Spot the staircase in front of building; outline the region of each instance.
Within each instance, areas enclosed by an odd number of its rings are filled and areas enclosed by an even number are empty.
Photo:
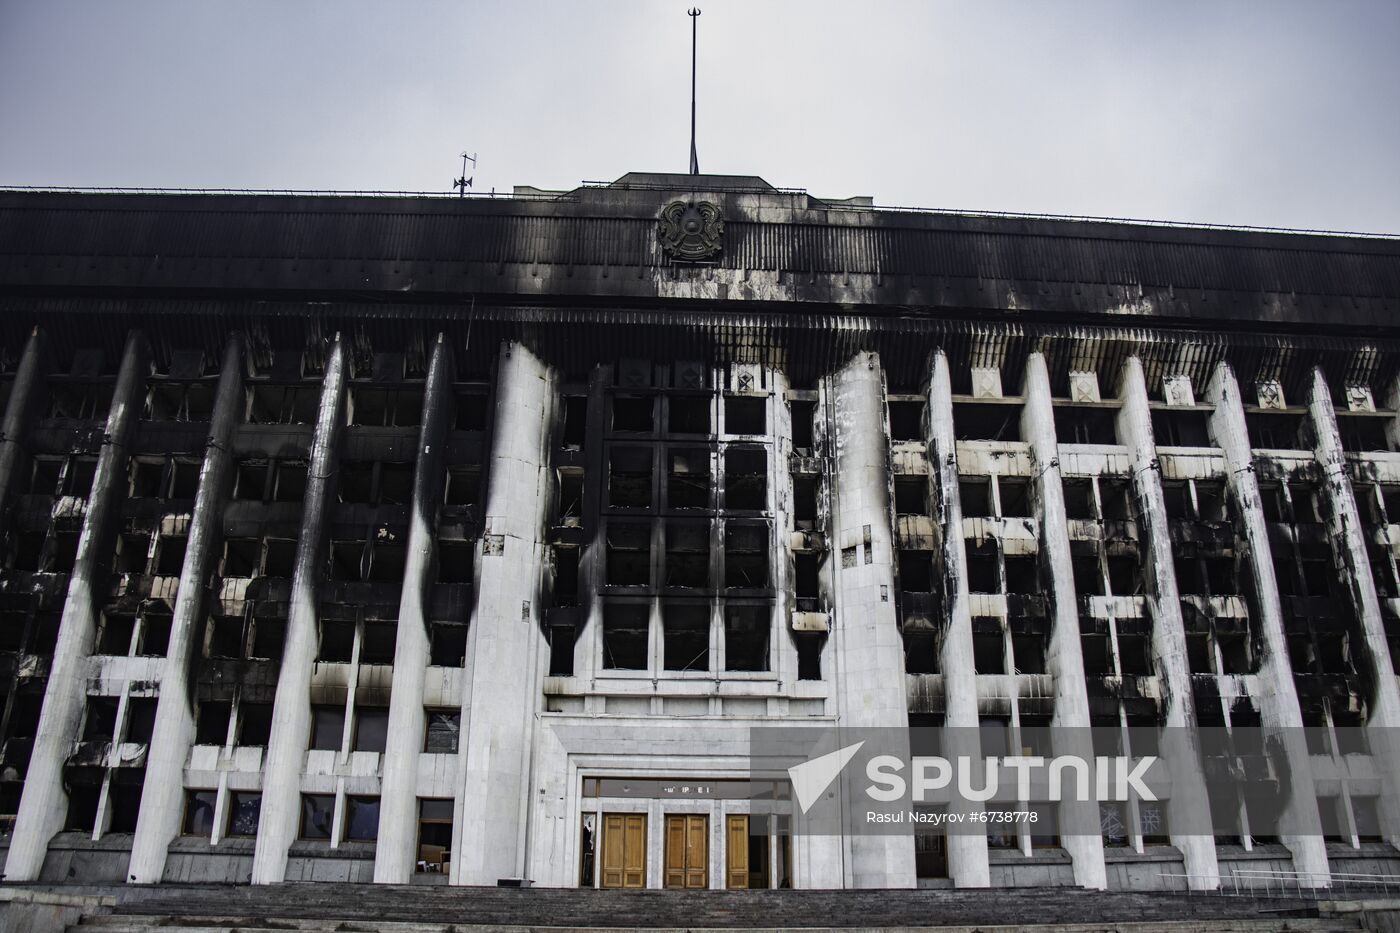
[[[304,933],[464,933],[482,929],[527,931],[746,930],[796,930],[853,929],[890,931],[934,928],[950,933],[1275,933],[1338,933],[1363,929],[1354,917],[1319,917],[1316,902],[1309,900],[1089,891],[1061,888],[991,890],[735,891],[619,891],[391,886],[308,883],[257,887],[169,886],[120,889],[115,906],[87,915],[68,929],[73,933],[128,933],[156,929],[166,933],[297,931]]]

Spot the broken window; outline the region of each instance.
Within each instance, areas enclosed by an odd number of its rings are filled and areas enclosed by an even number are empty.
[[[1244,633],[1229,633],[1217,632],[1215,636],[1221,659],[1221,673],[1228,675],[1240,675],[1254,672],[1250,639]]]
[[[201,471],[201,464],[197,461],[181,459],[175,459],[171,465],[171,481],[170,496],[171,500],[180,500],[191,501],[195,499],[197,495]]]
[[[136,621],[133,615],[115,612],[104,612],[102,616],[102,622],[97,645],[97,653],[104,655],[125,656],[129,654]]]
[[[806,632],[793,634],[798,658],[798,680],[822,680],[821,655],[826,636],[821,633],[811,633]]]
[[[279,385],[259,384],[249,388],[248,422],[252,424],[311,424],[315,422],[319,407],[320,385]]]
[[[896,514],[929,515],[928,507],[927,480],[926,476],[908,476],[898,475],[894,477],[895,501]]]
[[[1098,480],[1102,506],[1102,518],[1107,521],[1128,521],[1133,519],[1133,502],[1131,485],[1127,479],[1105,477]]]
[[[371,542],[369,549],[369,562],[364,576],[367,581],[386,583],[402,583],[406,556],[406,547],[402,540],[393,540],[390,534]]]
[[[264,459],[240,461],[236,467],[232,498],[237,500],[262,501],[266,495],[271,465]]]
[[[898,552],[900,588],[907,593],[932,593],[934,589],[933,564],[933,553],[926,551],[902,550]]]
[[[797,553],[795,557],[795,594],[798,600],[816,600],[820,597],[819,582],[819,560],[818,555],[811,553]]]
[[[280,618],[270,617],[255,617],[252,622],[253,638],[250,657],[267,659],[280,660],[286,633],[286,621]]]
[[[1104,582],[1103,575],[1098,558],[1093,556],[1073,557],[1072,562],[1075,589],[1077,596],[1104,595]]]
[[[1097,406],[1056,404],[1053,411],[1057,441],[1063,444],[1097,444],[1112,445],[1118,443],[1115,424],[1117,409]]]
[[[616,395],[612,401],[612,429],[616,432],[641,433],[652,433],[654,426],[654,397],[647,395],[642,396]]]
[[[1126,676],[1147,676],[1153,674],[1150,639],[1144,635],[1120,634],[1118,639],[1119,659],[1122,674]]]
[[[1093,676],[1111,676],[1114,672],[1111,657],[1111,644],[1108,636],[1096,634],[1082,634],[1081,643],[1083,662],[1086,675]]]
[[[576,627],[572,625],[551,625],[548,631],[550,658],[548,676],[572,676],[574,672],[574,651],[576,639]]]
[[[425,711],[426,717],[426,725],[425,740],[423,749],[424,753],[454,754],[458,753],[460,732],[460,712],[455,710],[429,709]]]
[[[991,502],[990,479],[983,477],[959,479],[959,492],[961,509],[964,517],[991,517],[993,513]]]
[[[644,670],[648,667],[649,607],[644,604],[620,603],[607,603],[604,608],[603,629],[603,667],[607,669]]]
[[[767,505],[767,456],[764,448],[730,447],[725,450],[725,509],[762,511]]]
[[[441,873],[448,871],[448,860],[452,842],[454,801],[450,799],[439,799],[419,798],[419,826],[416,871]]]
[[[768,587],[768,530],[765,524],[731,522],[726,523],[725,534],[725,585],[729,588],[757,589]]]
[[[1006,674],[1004,655],[1004,639],[1001,633],[974,633],[973,642],[975,671],[979,674]],[[989,754],[984,747],[983,754]]]
[[[1358,452],[1389,451],[1385,430],[1387,421],[1393,417],[1393,413],[1344,413],[1338,412],[1337,419],[1341,442],[1344,450]]]
[[[724,399],[725,413],[725,433],[732,435],[765,435],[767,431],[766,413],[767,399],[762,397],[749,397],[729,396]]]
[[[149,744],[153,733],[157,704],[156,697],[129,697],[127,704],[127,726],[123,741],[138,744]]]
[[[443,622],[432,622],[430,630],[431,647],[430,656],[430,664],[434,666],[460,667],[464,661],[467,636],[467,626],[459,623]]]
[[[161,536],[158,540],[156,561],[154,570],[156,576],[178,577],[183,567],[188,539],[185,537]]]
[[[369,570],[370,551],[366,540],[352,540],[332,541],[330,549],[330,579],[334,581],[364,581]]]
[[[310,747],[313,750],[326,750],[337,751],[341,750],[345,720],[345,707],[340,705],[312,705],[312,723]]]
[[[1208,427],[1208,412],[1201,410],[1170,408],[1158,408],[1152,410],[1152,420],[1155,443],[1159,446],[1178,447],[1210,447]]]
[[[81,498],[87,498],[91,493],[97,461],[97,457],[71,457],[68,462],[66,471],[60,485],[59,494]]]
[[[997,479],[1000,502],[1000,516],[1005,517],[1028,517],[1032,515],[1029,480],[1021,478],[1004,476]]]
[[[818,518],[817,497],[818,477],[808,474],[792,474],[793,494],[793,519],[798,528],[813,528]]]
[[[210,618],[208,638],[208,656],[212,658],[242,658],[244,651],[244,621],[242,617],[217,615]]]
[[[1020,404],[1004,404],[981,402],[953,402],[955,431],[959,440],[1020,441]]]
[[[112,741],[115,736],[118,706],[118,699],[114,697],[90,696],[87,699],[86,713],[81,741]]]
[[[261,540],[257,538],[231,538],[225,538],[223,570],[223,577],[244,578],[259,576],[261,568]]]
[[[360,664],[392,664],[394,661],[397,631],[397,622],[391,621],[365,621],[359,660]]]
[[[393,389],[354,386],[351,390],[351,405],[352,417],[351,424],[369,426],[415,426],[419,424],[423,397],[422,387],[397,388]]]
[[[908,441],[922,441],[924,433],[923,425],[925,406],[921,401],[889,401],[888,408],[891,440],[895,442]]]
[[[725,613],[725,666],[727,671],[769,671],[770,623],[770,612],[766,606],[738,606],[730,604]]]
[[[1034,555],[1006,555],[1005,560],[1006,586],[1005,591],[1010,594],[1034,595],[1041,592],[1038,577],[1038,558]]]
[[[438,581],[443,583],[472,584],[474,574],[474,547],[471,541],[444,540],[439,542],[437,566]]]
[[[1127,596],[1142,595],[1143,579],[1140,565],[1137,557],[1124,555],[1122,556],[1108,556],[1107,561],[1110,588],[1113,594],[1119,596]]]
[[[84,780],[71,782],[68,787],[68,807],[64,828],[69,831],[81,832],[87,834],[93,831],[97,815],[101,786],[96,775],[83,774]],[[94,769],[82,769],[89,772]]]
[[[977,593],[996,593],[1001,591],[998,563],[995,553],[974,553],[969,551],[967,558],[967,572],[969,591]]]
[[[481,432],[485,430],[489,408],[487,396],[484,391],[458,389],[455,395],[455,413],[454,428],[459,431]]]
[[[239,706],[239,730],[237,745],[251,747],[265,747],[269,744],[273,709],[272,703],[259,703],[241,702]]]
[[[261,798],[261,792],[231,791],[229,795],[229,815],[226,835],[230,837],[243,838],[256,838],[259,823]]]
[[[672,396],[668,398],[668,431],[673,434],[711,434],[711,396]]]
[[[577,449],[582,448],[586,437],[586,428],[588,405],[588,398],[584,396],[564,396],[564,420],[562,442],[563,446]]]
[[[607,526],[606,581],[609,586],[650,586],[650,562],[651,528],[649,524],[614,522],[609,522]]]
[[[61,419],[84,420],[94,420],[105,419],[109,413],[114,387],[111,383],[50,382],[50,417]]]
[[[412,501],[414,466],[412,462],[386,462],[379,463],[378,497],[377,503],[387,505],[409,505]]]
[[[1254,448],[1267,449],[1299,449],[1302,445],[1301,437],[1304,429],[1305,415],[1293,412],[1262,411],[1246,413],[1247,430]]]
[[[71,573],[74,567],[79,539],[79,534],[75,532],[66,532],[54,530],[50,535],[49,542],[48,571],[54,573]]]
[[[227,701],[203,701],[198,704],[197,712],[195,744],[224,746],[227,738],[232,709],[232,704]]]
[[[1234,559],[1227,556],[1209,556],[1204,559],[1208,588],[1212,595],[1236,595],[1240,593]]]
[[[135,832],[142,790],[144,768],[134,773],[129,769],[121,769],[114,772],[108,795],[108,833],[130,834]]]
[[[303,461],[286,460],[277,462],[275,486],[273,493],[273,502],[301,502],[306,498],[307,464]]]
[[[303,794],[301,798],[302,802],[302,813],[300,838],[315,840],[329,840],[331,835],[335,802],[335,795],[321,795]]]
[[[146,572],[151,539],[151,534],[144,532],[122,534],[118,537],[114,565],[114,569],[117,573],[128,574],[142,574]]]
[[[194,422],[206,422],[211,419],[214,401],[214,386],[207,383],[191,382],[158,381],[153,383],[148,394],[145,413],[146,420],[168,420]]]
[[[676,521],[666,523],[666,563],[665,586],[672,587],[703,588],[708,587],[709,579],[710,547],[710,528],[708,523]]]
[[[182,826],[182,834],[208,837],[212,834],[217,798],[217,790],[187,790],[186,794],[184,818]]]
[[[131,498],[160,498],[164,496],[165,462],[161,460],[139,459],[132,458],[129,467]]]
[[[553,593],[555,606],[577,606],[579,587],[579,549],[575,547],[555,547],[553,551],[555,560]]]
[[[1095,516],[1092,480],[1077,478],[1065,478],[1063,482],[1063,496],[1065,504],[1067,518],[1073,520],[1093,520]]]
[[[1169,519],[1176,520],[1190,520],[1192,516],[1190,488],[1187,482],[1178,480],[1163,480],[1161,486],[1166,514]]]
[[[667,505],[671,509],[709,508],[711,481],[710,471],[711,453],[706,449],[673,449],[668,452]]]
[[[940,674],[937,640],[933,633],[906,631],[903,635],[906,674]]]
[[[559,470],[558,499],[557,517],[562,525],[578,525],[581,519],[583,510],[583,471],[571,470]]]
[[[353,621],[322,619],[320,623],[320,641],[316,661],[345,663],[351,661],[355,626]]]
[[[353,750],[357,752],[384,752],[386,748],[389,712],[386,707],[355,707]]]
[[[338,467],[337,490],[342,503],[371,504],[373,495],[374,463],[365,461],[342,461]]]
[[[609,494],[609,506],[623,508],[649,508],[652,503],[652,452],[651,448],[629,447],[615,447],[610,451]]]
[[[36,457],[33,462],[29,478],[29,485],[24,491],[31,494],[51,496],[56,494],[65,460],[50,458]]]
[[[811,452],[814,448],[814,424],[815,402],[794,400],[790,403],[792,427],[792,445],[795,450]]]
[[[710,609],[708,604],[671,604],[666,605],[663,610],[663,646],[664,668],[669,671],[709,671],[709,651]]]
[[[346,823],[345,838],[349,841],[376,841],[380,807],[379,797],[369,797],[347,796],[346,801]]]

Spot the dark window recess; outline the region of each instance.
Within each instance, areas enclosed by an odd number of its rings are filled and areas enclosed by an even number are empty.
[[[1300,483],[1288,483],[1288,489],[1289,497],[1292,501],[1293,519],[1296,524],[1316,523],[1321,521],[1323,516],[1320,508],[1316,491],[1311,485]]]
[[[185,812],[182,827],[182,834],[209,837],[212,833],[217,797],[217,790],[191,790],[186,792]]]
[[[104,655],[125,656],[129,653],[136,620],[134,616],[120,613],[103,613],[101,629],[98,640],[97,653]]]
[[[57,640],[61,618],[61,612],[37,612],[34,617],[34,629],[28,653],[44,656],[51,656],[54,652]]]
[[[467,625],[444,622],[433,622],[430,629],[431,651],[430,664],[434,666],[459,667],[463,664],[467,637]]]
[[[244,621],[242,617],[234,616],[212,616],[209,621],[208,654],[210,658],[242,658],[244,651]]]
[[[790,403],[792,424],[792,444],[795,450],[810,451],[814,449],[814,423],[815,403],[808,401],[794,401]]]
[[[1005,674],[1004,639],[1000,632],[993,634],[975,633],[973,637],[974,660],[975,670],[978,674]],[[983,753],[988,754],[984,747]]]
[[[769,671],[770,623],[769,608],[762,606],[735,606],[731,604],[725,612],[725,666],[727,671]]]
[[[397,631],[397,623],[390,621],[367,621],[364,626],[362,643],[359,660],[361,664],[392,664],[394,660]]]
[[[1053,408],[1057,443],[1080,444],[1118,444],[1115,423],[1117,409],[1088,406],[1057,405]]]
[[[131,497],[136,498],[161,498],[164,492],[165,466],[164,461],[133,460],[129,468]]]
[[[115,697],[88,696],[82,737],[82,741],[112,741],[115,736],[118,701]]]
[[[275,485],[273,491],[273,500],[279,502],[302,502],[305,497],[308,464],[300,461],[284,461],[277,464]]]
[[[157,576],[175,577],[179,576],[183,567],[187,546],[188,538],[161,536],[158,545],[155,572]]]
[[[924,436],[923,424],[925,407],[924,403],[913,401],[890,401],[888,405],[891,440],[896,442],[905,441],[921,441]]]
[[[1215,637],[1219,649],[1222,668],[1220,673],[1232,675],[1245,674],[1254,672],[1254,668],[1249,638],[1241,633],[1217,633]]]
[[[561,524],[577,524],[582,517],[584,488],[582,471],[576,470],[559,470],[557,517]]]
[[[49,572],[60,573],[69,573],[73,570],[79,541],[79,534],[53,531],[50,537],[50,549],[48,565]]]
[[[672,396],[667,399],[668,413],[668,432],[674,434],[702,434],[707,435],[711,433],[711,396]]]
[[[129,743],[146,744],[150,743],[154,728],[157,703],[156,697],[133,697],[128,699],[127,710],[127,725],[124,741]]]
[[[1041,593],[1038,576],[1038,558],[1034,555],[1009,555],[1005,557],[1006,592],[1012,594],[1033,595]]]
[[[262,384],[251,387],[248,421],[254,424],[289,424],[294,423],[307,424],[314,423],[319,405],[320,386],[303,386],[273,385]]]
[[[64,828],[69,831],[92,833],[96,819],[100,792],[100,784],[88,783],[73,783],[68,788],[68,807]]]
[[[1335,575],[1330,558],[1322,557],[1305,557],[1302,561],[1302,569],[1305,592],[1309,596],[1330,596]]]
[[[205,701],[198,704],[195,743],[202,745],[225,745],[232,708],[231,703],[227,701]]]
[[[642,670],[648,668],[648,649],[649,607],[644,604],[614,604],[605,604],[603,623],[603,667],[607,669]]]
[[[1211,652],[1209,636],[1204,633],[1187,633],[1186,638],[1189,670],[1194,674],[1213,674],[1214,670],[1211,662]]]
[[[331,837],[335,799],[335,795],[314,795],[302,794],[302,813],[300,837],[304,839],[327,840]]]
[[[411,503],[413,482],[414,466],[413,462],[382,462],[380,466],[379,489],[378,499],[381,504],[394,505],[406,505]]]
[[[767,457],[764,448],[741,448],[730,447],[725,452],[725,495],[724,508],[734,510],[763,510],[767,504]]]
[[[1386,421],[1392,416],[1388,415],[1383,416],[1371,414],[1349,414],[1337,413],[1337,421],[1342,444],[1344,450],[1361,452],[1368,451],[1385,451],[1389,449],[1385,431]]]
[[[456,754],[459,748],[460,728],[460,712],[455,710],[437,710],[431,709],[426,711],[426,730],[423,751],[427,753]]]
[[[1072,562],[1076,596],[1104,595],[1104,581],[1099,559],[1093,556],[1073,557]]]
[[[793,490],[793,519],[800,527],[804,524],[814,524],[818,518],[817,500],[818,477],[807,474],[792,474]]]
[[[1284,522],[1283,494],[1282,485],[1276,482],[1260,482],[1258,486],[1261,500],[1261,508],[1267,521],[1274,522]]]
[[[81,420],[96,420],[106,418],[110,408],[114,386],[109,383],[55,383],[50,383],[50,416],[54,418]]]
[[[626,508],[649,508],[652,503],[652,448],[615,447],[610,451],[609,494],[608,501],[610,506]]]
[[[253,638],[250,657],[266,659],[280,660],[286,635],[286,621],[280,618],[266,617],[255,617],[252,624]]]
[[[113,569],[119,574],[145,574],[147,567],[151,534],[144,533],[124,533],[118,537]]]
[[[632,396],[618,395],[612,399],[612,428],[614,432],[652,433],[654,426],[654,396]]]
[[[1121,673],[1127,676],[1145,676],[1153,673],[1150,640],[1146,635],[1120,635],[1118,641],[1119,655],[1122,669]]]
[[[365,580],[375,582],[402,583],[406,556],[406,546],[401,540],[392,542],[388,541],[373,541],[369,550],[369,563]]]
[[[913,632],[905,632],[903,636],[905,659],[905,672],[911,674],[935,674],[940,673],[937,638],[931,633]]]
[[[998,481],[998,491],[1000,499],[1001,517],[1028,517],[1032,515],[1029,481],[1021,478],[1001,477]]]
[[[1134,518],[1134,507],[1131,486],[1129,480],[1117,478],[1101,478],[1099,484],[1103,519],[1109,521],[1128,521]]]
[[[354,736],[352,750],[359,752],[384,752],[386,748],[389,713],[386,707],[355,707]]]
[[[755,589],[768,587],[768,531],[766,525],[747,524],[728,522],[725,531],[725,587],[730,588]]]
[[[272,703],[259,703],[241,702],[239,708],[239,730],[237,744],[250,747],[262,747],[267,745],[270,739],[273,708]]]
[[[350,841],[374,841],[377,837],[380,806],[379,797],[346,797],[346,821],[345,838]]]
[[[1007,404],[972,402],[957,402],[953,403],[955,431],[958,440],[1020,441],[1020,404]]]
[[[975,479],[963,479],[959,481],[959,494],[963,517],[991,517],[993,513],[990,486],[990,480],[985,477]]]
[[[926,476],[908,476],[896,475],[894,481],[896,514],[929,515],[928,490],[928,482]]]
[[[967,557],[967,571],[969,591],[980,593],[993,593],[1000,592],[1000,584],[997,557],[993,554],[977,554],[969,553]]]
[[[423,390],[418,387],[399,389],[384,389],[356,386],[352,390],[353,424],[369,426],[414,426],[419,424],[423,399]]]
[[[352,658],[355,624],[349,621],[323,619],[320,624],[320,637],[317,661],[348,663]]]
[[[479,469],[468,467],[451,467],[448,473],[444,504],[457,506],[477,504],[479,495],[480,475]]]
[[[336,481],[340,501],[345,503],[370,504],[373,498],[374,476],[374,463],[366,461],[342,461],[339,466]]]
[[[565,396],[564,401],[564,421],[562,439],[563,446],[573,448],[582,448],[586,437],[588,404],[588,398],[584,396]]]
[[[70,459],[65,477],[61,485],[60,493],[64,495],[85,498],[90,495],[95,475],[96,463],[96,457],[75,457]]]
[[[441,583],[469,584],[473,583],[474,563],[474,548],[471,541],[439,541],[437,560],[437,579]]]
[[[1177,480],[1163,480],[1161,486],[1167,518],[1174,520],[1192,520],[1192,515],[1190,488],[1188,482]]]
[[[726,397],[724,401],[725,411],[725,433],[732,435],[765,435],[767,431],[766,408],[768,399],[761,397]]]
[[[241,461],[237,466],[232,498],[240,500],[262,501],[266,495],[270,466],[266,460]]]
[[[1087,479],[1067,478],[1063,480],[1063,492],[1067,519],[1091,520],[1095,518],[1092,481]]]
[[[1086,634],[1081,636],[1081,642],[1085,674],[1091,676],[1108,676],[1114,674],[1111,658],[1111,644],[1107,635]]]
[[[1302,449],[1305,418],[1303,414],[1270,411],[1247,413],[1246,418],[1247,427],[1253,447],[1269,449]]]
[[[237,578],[254,577],[260,575],[261,540],[257,538],[226,538],[224,547],[223,576]]]
[[[170,491],[170,498],[177,500],[194,500],[197,494],[201,468],[201,464],[195,461],[181,460],[175,460],[172,464],[172,481]]]
[[[7,540],[10,567],[16,571],[39,572],[43,563],[45,535],[41,533],[26,532],[13,530]]]
[[[347,541],[332,541],[330,549],[330,579],[334,581],[364,581],[369,570],[369,551],[366,540],[349,540]]]
[[[1230,557],[1206,557],[1204,562],[1209,590],[1212,595],[1238,595],[1240,592],[1234,559]]]
[[[572,547],[554,547],[554,583],[553,587],[554,605],[559,606],[577,606],[579,589],[579,549]]]
[[[899,581],[902,591],[910,593],[930,593],[934,592],[933,557],[932,552],[924,551],[900,550],[898,554],[899,568]]]
[[[459,390],[455,396],[455,413],[454,426],[456,430],[478,432],[485,430],[488,416],[488,399],[484,392]]]
[[[667,503],[670,509],[695,508],[709,508],[711,480],[710,471],[711,451],[704,449],[692,449],[678,450],[674,449],[668,452]]]
[[[1138,559],[1133,556],[1109,556],[1107,560],[1109,583],[1113,594],[1117,596],[1130,596],[1141,595],[1143,588],[1142,570]]]
[[[1196,480],[1195,485],[1198,518],[1203,521],[1224,521],[1230,518],[1226,485],[1220,480]]]
[[[794,634],[794,642],[797,650],[798,660],[798,680],[822,680],[821,655],[826,636],[821,633],[813,633],[807,632]]]
[[[330,750],[337,751],[341,750],[345,719],[345,708],[340,705],[312,705],[312,723],[310,748],[314,750]]]
[[[246,838],[256,837],[259,824],[261,800],[261,794],[256,792],[232,791],[229,796],[229,813],[227,835],[231,837]]]
[[[1298,673],[1314,673],[1314,654],[1311,643],[1311,639],[1305,635],[1289,635],[1286,640],[1292,669]]]
[[[1155,443],[1159,446],[1178,447],[1205,447],[1210,446],[1208,427],[1208,413],[1202,410],[1186,409],[1153,409],[1152,420]]]
[[[797,553],[795,557],[795,596],[799,599],[816,599],[820,596],[819,583],[819,559],[816,554],[808,553]]]
[[[143,786],[141,781],[134,776],[119,775],[124,780],[113,780],[109,790],[107,833],[131,834],[135,832]],[[140,773],[144,776],[144,768]]]
[[[33,462],[27,493],[48,496],[55,495],[57,491],[64,461],[59,459],[36,458]]]
[[[665,585],[671,587],[703,588],[708,586],[709,580],[710,546],[710,528],[708,523],[686,522],[668,522],[666,526],[666,562]]]
[[[663,622],[663,646],[664,668],[669,671],[708,671],[709,663],[710,609],[709,604],[671,604],[664,607]]]
[[[575,627],[570,625],[554,625],[549,628],[548,633],[550,653],[549,676],[572,676],[574,672],[574,654],[577,631]]]
[[[650,586],[650,559],[651,529],[649,525],[612,522],[607,525],[606,583],[611,586]]]

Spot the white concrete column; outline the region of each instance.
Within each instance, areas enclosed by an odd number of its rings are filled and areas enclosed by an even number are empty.
[[[975,761],[981,758],[976,680],[965,540],[963,531],[950,374],[946,355],[940,348],[933,356],[927,413],[929,421],[927,458],[934,481],[936,509],[934,519],[941,533],[940,552],[947,615],[940,648],[940,669],[943,679],[946,726],[958,744],[944,755],[952,759],[965,755]],[[947,837],[949,874],[957,887],[986,887],[991,884],[986,834],[950,832]]]
[[[284,881],[290,845],[297,835],[300,816],[300,784],[310,737],[310,684],[318,643],[318,584],[325,575],[326,518],[337,465],[337,450],[345,419],[346,353],[338,333],[327,355],[303,503],[303,513],[294,566],[286,634],[273,711],[273,720],[264,769],[261,810],[251,878],[252,884],[272,884]]]
[[[408,544],[398,619],[386,749],[383,760],[379,831],[376,848],[374,880],[379,883],[408,883],[415,867],[418,824],[416,791],[419,759],[425,735],[424,680],[430,657],[429,617],[438,556],[437,537],[444,493],[448,419],[451,404],[452,358],[444,336],[440,334],[433,350],[426,381],[414,480]]]
[[[1119,388],[1123,403],[1117,419],[1118,440],[1127,446],[1134,497],[1139,509],[1139,538],[1147,601],[1151,617],[1153,656],[1162,692],[1165,755],[1172,767],[1173,797],[1169,803],[1168,826],[1172,843],[1182,852],[1190,888],[1217,888],[1219,874],[1213,835],[1189,835],[1175,831],[1175,827],[1187,825],[1190,815],[1184,809],[1207,799],[1195,728],[1196,722],[1184,622],[1175,572],[1171,538],[1143,367],[1138,357],[1130,356],[1124,363]]]
[[[39,371],[45,345],[45,336],[37,326],[32,330],[23,350],[5,409],[3,423],[0,427],[0,504],[2,504],[9,491],[16,464],[22,449],[34,403],[34,395],[39,379]]]
[[[908,729],[903,645],[898,626],[894,577],[894,545],[889,483],[889,452],[882,371],[877,354],[862,351],[830,379],[833,472],[832,537],[835,548],[833,641],[838,660],[834,673],[839,719],[842,727]],[[915,887],[914,847],[908,836],[854,834],[848,838],[850,861],[846,874],[850,886],[858,888]]]
[[[1222,361],[1216,368],[1206,395],[1215,408],[1208,423],[1212,442],[1224,452],[1229,492],[1240,513],[1236,541],[1242,539],[1255,599],[1249,611],[1261,650],[1256,681],[1260,695],[1255,697],[1262,726],[1267,730],[1280,729],[1290,760],[1305,761],[1308,754],[1302,731],[1303,722],[1286,641],[1283,612],[1253,458],[1240,390],[1229,364]],[[1291,768],[1289,774],[1291,802],[1285,812],[1286,821],[1310,831],[1279,836],[1292,853],[1296,870],[1327,877],[1328,863],[1317,808],[1315,786],[1308,768]]]
[[[501,346],[477,597],[468,636],[466,663],[471,687],[464,698],[451,880],[453,884],[494,885],[500,879],[524,876],[531,797],[531,762],[534,727],[541,702],[548,653],[541,628],[543,572],[547,561],[547,524],[552,498],[550,443],[557,388],[557,373],[522,344],[508,343]]]
[[[153,884],[162,881],[169,843],[179,834],[184,805],[183,769],[196,735],[196,709],[190,674],[206,609],[210,573],[220,535],[224,503],[228,499],[232,457],[231,438],[243,407],[242,338],[233,334],[227,342],[223,360],[177,594],[153,731],[148,753],[138,820],[128,872],[128,882]]]
[[[1046,662],[1054,683],[1055,707],[1052,723],[1055,730],[1055,753],[1092,758],[1091,725],[1083,663],[1078,610],[1055,427],[1052,394],[1045,357],[1038,351],[1027,357],[1025,377],[1025,403],[1021,419],[1022,436],[1030,445],[1033,474],[1032,485],[1040,504],[1040,542],[1041,566],[1049,571],[1050,585],[1048,592],[1051,627]],[[1061,830],[1062,843],[1072,858],[1075,882],[1084,887],[1102,889],[1107,885],[1102,838],[1100,834],[1068,834]],[[1096,802],[1065,801],[1060,808],[1062,823],[1077,829],[1100,826]]]
[[[111,404],[67,592],[43,706],[6,863],[5,881],[32,881],[38,878],[51,838],[64,827],[68,803],[63,780],[63,765],[74,746],[83,719],[87,681],[86,660],[94,645],[98,592],[105,592],[105,570],[110,560],[113,523],[126,492],[127,446],[133,426],[140,416],[149,362],[147,343],[139,332],[132,332],[127,338]]]
[[[1321,491],[1336,561],[1342,566],[1352,605],[1365,641],[1365,657],[1369,658],[1372,690],[1366,726],[1373,755],[1377,755],[1385,779],[1380,814],[1385,836],[1392,844],[1400,843],[1400,752],[1394,731],[1400,726],[1400,687],[1397,683],[1367,547],[1366,533],[1346,467],[1346,459],[1328,383],[1321,368],[1314,367],[1308,403],[1316,440],[1314,454],[1323,474]]]

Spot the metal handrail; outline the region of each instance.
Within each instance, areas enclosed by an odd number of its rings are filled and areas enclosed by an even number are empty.
[[[1400,875],[1333,872],[1314,872],[1283,870],[1238,869],[1232,866],[1227,875],[1213,875],[1161,872],[1159,878],[1185,880],[1188,894],[1205,894],[1219,896],[1268,897],[1288,897],[1302,899],[1315,899],[1322,895],[1344,895],[1350,893],[1400,893]],[[1193,881],[1206,883],[1193,886]]]

